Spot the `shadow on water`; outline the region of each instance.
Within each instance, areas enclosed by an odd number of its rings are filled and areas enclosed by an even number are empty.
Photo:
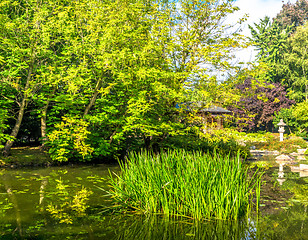
[[[307,195],[308,177],[299,178],[299,172],[293,172],[290,166],[284,164],[284,181],[281,185],[277,180],[279,176],[279,165],[273,160],[262,160],[258,162],[254,161],[250,166],[252,170],[257,165],[261,165],[266,171],[264,178],[265,183],[262,189],[261,209],[259,214],[252,213],[248,219],[243,219],[239,221],[207,221],[197,222],[187,219],[166,219],[159,215],[150,217],[129,213],[119,213],[107,211],[112,203],[112,198],[101,189],[109,190],[108,179],[111,171],[118,172],[119,168],[113,165],[104,165],[93,167],[54,167],[41,169],[5,170],[0,170],[0,239],[108,239],[123,240],[130,239],[143,240],[148,239],[157,240],[166,239],[170,240],[175,239],[267,239],[308,239]]]

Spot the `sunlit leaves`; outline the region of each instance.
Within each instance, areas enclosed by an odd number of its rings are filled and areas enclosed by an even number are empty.
[[[87,142],[88,134],[90,133],[87,129],[88,123],[81,119],[69,117],[63,117],[63,121],[55,125],[55,129],[48,136],[49,140],[48,144],[50,147],[49,153],[51,154],[51,158],[56,161],[62,162],[63,161],[67,161],[70,159],[78,157],[78,155],[84,159],[86,159],[93,152],[93,148]]]

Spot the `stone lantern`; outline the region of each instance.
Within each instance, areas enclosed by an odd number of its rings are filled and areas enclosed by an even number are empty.
[[[285,131],[284,126],[286,126],[286,125],[283,121],[283,119],[281,119],[279,123],[276,125],[279,126],[279,130],[278,131],[280,134],[280,141],[283,141],[283,134]]]

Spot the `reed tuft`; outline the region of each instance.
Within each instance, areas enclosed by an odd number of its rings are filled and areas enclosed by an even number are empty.
[[[169,216],[184,216],[196,219],[237,219],[247,213],[252,206],[252,198],[259,199],[256,195],[260,194],[260,177],[256,173],[253,177],[249,178],[247,173],[247,169],[242,163],[239,156],[232,158],[228,156],[222,156],[215,152],[212,154],[205,154],[201,152],[187,152],[183,150],[171,150],[159,154],[155,154],[145,151],[138,153],[131,153],[126,162],[120,164],[122,174],[111,177],[112,193],[115,200],[124,207],[128,207],[139,210],[147,214],[160,213]]]

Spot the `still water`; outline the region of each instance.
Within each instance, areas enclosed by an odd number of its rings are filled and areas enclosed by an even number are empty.
[[[119,172],[118,165],[79,166],[53,167],[37,169],[0,169],[0,239],[133,239],[141,240],[150,239],[218,239],[308,239],[308,181],[307,172],[299,170],[300,164],[307,164],[307,159],[297,160],[281,163],[272,158],[263,158],[257,161],[250,161],[249,166],[252,171],[258,167],[264,169],[261,205],[259,214],[253,213],[247,218],[236,221],[209,221],[197,222],[187,219],[166,219],[161,216],[148,217],[143,215],[120,211],[112,203],[112,199],[108,193],[109,189],[108,180],[111,174]]]

